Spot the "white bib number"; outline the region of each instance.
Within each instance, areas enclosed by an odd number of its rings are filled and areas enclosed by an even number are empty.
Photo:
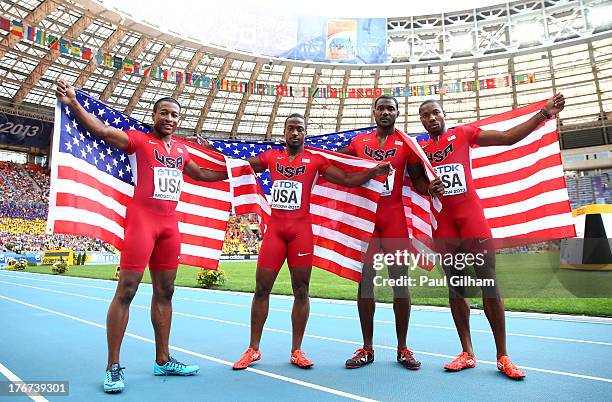
[[[276,180],[273,184],[271,191],[271,208],[282,210],[295,210],[300,209],[301,205],[302,191],[302,183],[289,180]]]
[[[462,164],[448,164],[435,167],[434,168],[437,172],[445,188],[444,196],[461,194],[467,191],[464,168]]]
[[[384,187],[382,193],[381,191],[381,196],[389,196],[392,194],[394,186],[395,169],[392,169],[389,173],[384,183]]]
[[[179,201],[183,179],[183,174],[179,169],[162,167],[154,167],[154,182],[155,186],[154,191],[153,198],[157,199],[173,201]]]

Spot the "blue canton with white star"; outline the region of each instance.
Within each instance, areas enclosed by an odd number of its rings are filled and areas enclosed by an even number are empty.
[[[255,157],[269,149],[283,149],[282,142],[262,141],[236,140],[222,140],[210,139],[208,142],[220,152],[228,156],[236,158],[244,158]],[[308,137],[305,140],[305,145],[330,151],[336,151],[347,146],[352,138],[360,134],[372,131],[374,127],[369,127],[355,130],[323,135]],[[270,174],[267,170],[262,173],[255,173],[265,194],[269,195],[271,190],[271,183]]]
[[[59,150],[64,153],[68,153],[79,159],[83,160],[101,171],[105,172],[126,183],[133,185],[133,177],[128,157],[126,153],[109,146],[105,142],[89,133],[75,120],[72,112],[69,107],[62,105],[61,109]],[[121,130],[138,130],[146,133],[150,132],[150,128],[138,121],[102,103],[85,92],[76,89],[77,101],[89,112],[95,115],[105,124]],[[282,142],[264,141],[234,140],[220,140],[212,139],[208,142],[219,151],[228,156],[236,158],[245,158],[254,157],[269,149],[283,149]],[[372,131],[374,126],[355,130],[317,136],[307,137],[304,145],[331,151],[336,151],[348,145],[351,139],[360,134]],[[270,194],[271,184],[270,173],[266,171],[256,175],[265,193]]]
[[[72,112],[68,106],[61,105],[59,152],[67,153],[90,164],[99,170],[109,174],[128,184],[133,185],[133,177],[128,157],[125,152],[109,146],[103,141],[88,132],[76,121]],[[136,120],[126,116],[120,112],[105,105],[81,90],[76,90],[77,101],[89,112],[95,115],[105,124],[121,130],[137,130],[149,133],[149,129]]]

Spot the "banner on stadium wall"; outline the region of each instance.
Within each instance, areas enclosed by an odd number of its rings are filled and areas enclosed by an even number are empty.
[[[32,262],[38,264],[42,263],[43,256],[43,252],[28,252],[21,254],[10,252],[4,252],[0,254],[0,266],[5,266],[9,260],[14,259],[18,260],[21,259],[26,259],[27,262]]]
[[[386,18],[341,19],[321,17],[301,16],[298,21],[297,46],[279,56],[299,60],[321,62],[332,62],[356,64],[380,64],[387,63],[387,37]]]
[[[8,114],[0,113],[0,144],[27,147],[34,147],[44,149],[49,147],[51,135],[53,127],[53,123]]]
[[[535,73],[526,73],[485,78],[476,80],[430,83],[384,87],[324,86],[299,86],[272,84],[265,82],[228,80],[214,76],[208,76],[185,70],[177,71],[113,54],[101,49],[92,49],[52,34],[38,28],[24,25],[22,21],[0,17],[0,28],[21,39],[34,43],[65,55],[91,61],[100,66],[124,71],[126,73],[158,80],[180,83],[191,86],[231,92],[270,96],[323,98],[375,98],[383,94],[398,97],[441,95],[449,93],[468,92],[512,86],[513,80],[516,85],[535,83]],[[312,61],[319,61],[353,63],[386,63],[386,30],[383,35],[383,25],[376,19],[335,20],[318,17],[318,22],[301,34],[302,42],[279,55],[269,55]],[[227,31],[218,29],[225,35]],[[345,21],[356,21],[349,24]],[[325,59],[328,55],[333,59]]]
[[[120,260],[120,255],[115,253],[107,252],[97,252],[87,251],[86,254],[85,261],[84,265],[118,265]]]
[[[223,256],[222,254],[220,260],[225,261],[256,261],[258,257],[258,255],[252,254],[224,254]]]
[[[44,254],[42,260],[42,265],[51,265],[57,261],[65,261],[68,265],[72,265],[74,257],[74,251],[71,249],[62,249],[58,250],[48,250],[44,251]]]

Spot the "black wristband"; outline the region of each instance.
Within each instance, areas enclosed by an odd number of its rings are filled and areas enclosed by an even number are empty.
[[[542,109],[541,108],[540,113],[546,118],[544,119],[549,119],[553,116],[546,111],[547,110]]]

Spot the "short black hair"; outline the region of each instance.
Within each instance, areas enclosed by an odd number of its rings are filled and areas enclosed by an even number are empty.
[[[153,110],[154,112],[158,109],[159,105],[163,102],[168,102],[176,104],[179,108],[180,111],[181,107],[181,106],[177,100],[171,97],[165,97],[158,99],[154,104]]]
[[[286,125],[287,121],[291,118],[299,118],[303,120],[306,122],[305,118],[302,114],[298,113],[291,113],[286,119],[284,123],[284,127],[286,127]]]
[[[374,109],[375,109],[379,100],[383,99],[387,99],[392,100],[394,101],[396,105],[396,109],[399,109],[399,105],[397,99],[394,97],[390,95],[382,95],[378,97],[377,97],[374,102]]]
[[[420,114],[420,109],[424,106],[431,103],[435,103],[439,105],[443,112],[444,112],[443,106],[442,105],[440,101],[433,99],[429,99],[421,103],[418,110]]]

